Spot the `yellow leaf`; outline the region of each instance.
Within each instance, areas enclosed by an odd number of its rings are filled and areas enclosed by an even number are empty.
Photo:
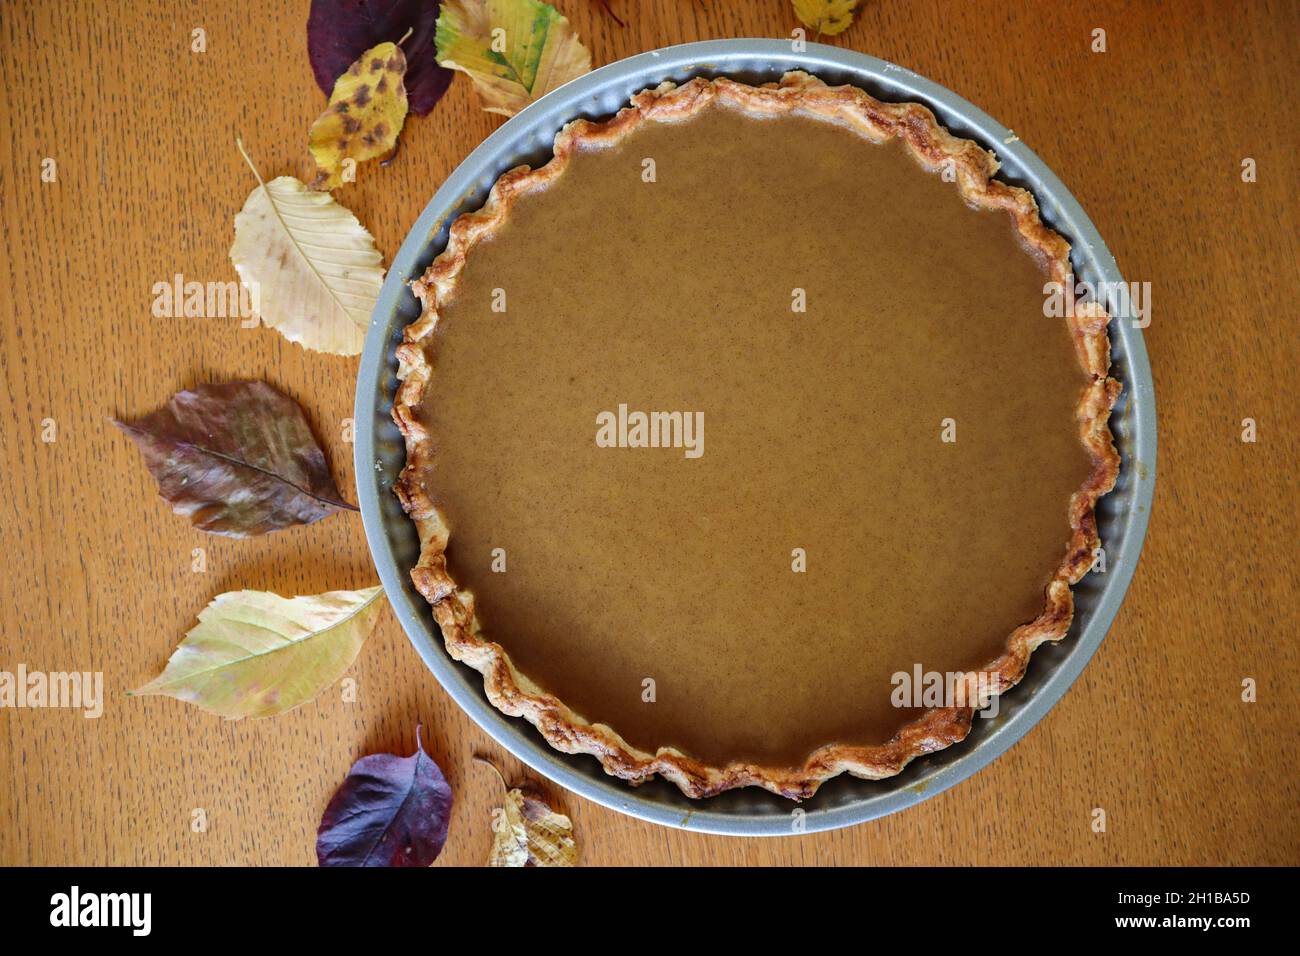
[[[843,32],[851,25],[859,0],[792,0],[792,5],[799,20],[819,35],[836,35]]]
[[[494,837],[488,866],[501,867],[571,867],[577,864],[577,846],[572,834],[572,823],[567,816],[557,813],[543,801],[516,788],[507,793],[503,807],[503,813],[494,825]]]
[[[337,591],[311,596],[284,598],[269,592],[243,591],[220,594],[199,614],[199,622],[176,648],[162,674],[133,695],[165,694],[228,718],[265,717],[283,713],[310,700],[344,674],[375,625],[382,604],[382,586],[355,591]]]
[[[312,191],[294,177],[283,176],[265,184],[254,166],[259,183],[235,219],[235,240],[229,253],[244,285],[256,291],[257,311],[264,323],[279,330],[286,338],[312,350],[343,355],[359,355],[383,279],[381,257],[372,238],[352,213],[325,193]]]
[[[403,80],[406,69],[405,55],[395,43],[384,42],[366,51],[336,81],[326,111],[314,122],[309,134],[309,147],[318,167],[318,175],[314,187],[332,190],[344,183],[344,162],[349,159],[357,163],[390,155],[394,150],[408,111],[408,102]]]
[[[467,73],[483,98],[485,111],[510,117],[546,93],[591,70],[591,55],[578,39],[567,19],[551,6],[538,0],[443,0],[437,26],[436,43],[438,62],[445,67]]]

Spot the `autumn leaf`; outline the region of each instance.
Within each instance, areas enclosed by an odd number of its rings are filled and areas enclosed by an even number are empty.
[[[270,592],[242,591],[220,594],[199,614],[199,621],[173,653],[161,675],[132,694],[170,696],[227,718],[266,717],[286,712],[310,700],[342,676],[372,630],[383,605],[380,586],[354,591],[335,591],[317,595],[284,598]]]
[[[338,78],[325,111],[314,123],[309,134],[309,148],[318,167],[318,175],[314,187],[331,190],[343,184],[344,161],[351,160],[353,164],[390,155],[395,149],[407,112],[407,96],[403,84],[406,62],[402,51],[393,43],[385,42],[366,51]]]
[[[494,837],[488,865],[495,867],[571,867],[577,864],[577,846],[572,834],[572,824],[569,818],[552,810],[545,802],[516,788],[507,792],[504,802],[502,817],[494,826]]]
[[[317,853],[319,866],[427,867],[436,859],[445,844],[453,800],[451,789],[438,765],[423,750],[417,726],[415,754],[404,758],[389,754],[369,755],[358,760],[330,801],[322,817],[317,835]]]
[[[435,37],[439,64],[468,74],[483,98],[485,111],[510,117],[548,92],[591,70],[591,56],[575,35],[567,19],[548,4],[535,0],[443,0]]]
[[[363,52],[385,41],[400,42],[407,62],[404,80],[411,112],[423,116],[432,110],[449,85],[453,73],[437,63],[434,39],[439,11],[438,0],[312,0],[307,26],[308,54],[317,85],[328,95],[334,89],[336,81]]]
[[[242,282],[255,292],[261,321],[307,349],[339,355],[355,355],[362,352],[366,330],[383,282],[382,260],[372,238],[352,213],[327,194],[311,190],[293,177],[284,176],[265,183],[240,144],[240,149],[259,182],[235,219],[235,239],[229,254]]]
[[[497,767],[486,758],[475,756],[476,760],[490,767],[507,790],[500,814],[494,814],[492,846],[489,855],[488,865],[492,867],[571,867],[577,865],[578,853],[577,845],[572,833],[572,823],[568,817],[553,810],[533,789],[509,788]]]
[[[792,0],[792,4],[797,17],[806,26],[816,31],[818,35],[836,35],[843,32],[852,24],[854,13],[861,0]]]
[[[177,514],[185,515],[199,530],[234,537],[245,537],[314,522],[338,510],[357,510],[341,498],[325,459],[297,402],[265,383],[256,381],[237,381],[232,383],[205,385],[176,393],[156,412],[133,421],[112,420],[136,443],[163,496]]]

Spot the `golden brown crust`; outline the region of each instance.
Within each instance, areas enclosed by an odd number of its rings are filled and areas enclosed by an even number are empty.
[[[612,147],[643,122],[684,120],[715,102],[756,114],[773,115],[795,112],[841,123],[878,143],[899,136],[927,169],[952,166],[961,195],[975,206],[1007,210],[1026,246],[1044,259],[1051,278],[1072,298],[1068,242],[1041,222],[1031,193],[991,179],[1000,165],[992,153],[941,128],[929,109],[916,103],[886,104],[851,86],[830,87],[808,74],[792,71],[778,83],[755,87],[727,79],[694,79],[679,87],[670,82],[632,97],[631,105],[606,122],[573,121],[556,136],[553,160],[536,170],[520,166],[499,177],[481,211],[460,216],[451,226],[446,249],[411,287],[425,307],[422,316],[408,327],[398,351],[400,382],[392,413],[407,442],[407,463],[394,489],[419,532],[421,552],[411,580],[430,603],[450,655],[482,673],[487,697],[502,712],[530,720],[556,750],[596,755],[607,773],[638,784],[658,774],[675,783],[689,797],[703,797],[751,784],[794,799],[809,798],[825,780],[844,772],[870,780],[893,776],[917,756],[939,750],[965,738],[970,729],[974,707],[933,708],[905,726],[886,744],[861,747],[833,744],[818,749],[799,767],[768,767],[739,763],[711,767],[668,747],[653,754],[635,749],[607,725],[589,723],[516,670],[502,646],[485,638],[475,620],[472,596],[458,589],[445,564],[448,526],[418,481],[433,453],[430,436],[416,416],[432,371],[421,341],[436,328],[439,306],[447,300],[471,249],[503,223],[515,197],[544,187],[562,173],[575,150]],[[1092,459],[1092,472],[1068,503],[1071,536],[1064,559],[1045,591],[1045,608],[1037,619],[1014,630],[1002,655],[981,672],[967,674],[965,700],[986,704],[989,698],[1017,684],[1036,646],[1065,637],[1074,613],[1071,588],[1091,567],[1099,543],[1095,512],[1097,499],[1112,489],[1120,467],[1107,422],[1121,387],[1109,374],[1108,316],[1099,305],[1079,304],[1069,311],[1079,362],[1091,378],[1077,405],[1078,432]]]

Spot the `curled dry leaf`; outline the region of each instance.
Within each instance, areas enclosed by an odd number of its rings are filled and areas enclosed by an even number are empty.
[[[335,86],[335,82],[363,52],[385,41],[400,42],[407,64],[404,82],[411,112],[424,116],[434,107],[449,85],[453,73],[437,63],[434,40],[439,9],[438,0],[312,0],[307,26],[308,54],[316,81],[323,92],[329,95]]]
[[[161,676],[132,693],[138,696],[159,694],[170,696],[228,718],[266,717],[286,712],[314,698],[347,670],[374,626],[383,604],[381,586],[354,591],[334,591],[312,596],[284,598],[269,592],[242,591],[220,594],[199,614],[199,621],[175,650]]]
[[[423,750],[418,726],[415,754],[404,758],[389,754],[370,755],[357,761],[325,809],[317,835],[317,853],[320,866],[368,866],[427,867],[436,859],[445,844],[453,798],[451,789],[438,765]]]
[[[510,117],[542,95],[591,70],[591,56],[573,31],[569,21],[548,4],[535,0],[443,0],[436,38],[438,62],[447,67],[467,73],[483,98],[485,111]]]
[[[310,524],[338,510],[357,510],[343,500],[298,403],[264,382],[238,381],[232,383],[205,385],[176,393],[156,412],[133,421],[113,420],[137,445],[164,498],[177,514],[185,515],[199,530],[236,537],[258,535],[295,525]]]
[[[309,134],[309,148],[318,167],[317,181],[312,185],[319,189],[334,189],[344,183],[343,169],[346,159],[356,163],[387,156],[395,151],[398,137],[405,121],[408,105],[403,79],[407,64],[402,51],[394,43],[384,42],[366,51],[338,78],[325,111],[314,123]]]
[[[235,220],[235,239],[229,254],[242,282],[256,293],[259,314],[265,324],[277,329],[288,339],[316,351],[344,355],[360,354],[365,333],[383,282],[382,260],[371,236],[351,212],[324,193],[311,190],[294,177],[283,176],[266,183],[244,153],[259,182]]]
[[[572,823],[568,817],[558,813],[538,797],[515,788],[506,793],[501,819],[494,824],[494,837],[488,866],[501,867],[571,867],[577,864],[577,846],[572,834]]]
[[[483,757],[474,758],[490,767],[507,790],[500,813],[493,817],[493,840],[487,865],[494,867],[571,867],[577,865],[578,851],[570,819],[552,809],[539,794],[531,789],[509,788],[497,767]]]
[[[861,0],[792,0],[792,5],[799,20],[818,35],[836,35],[846,30],[852,23],[854,13]]]

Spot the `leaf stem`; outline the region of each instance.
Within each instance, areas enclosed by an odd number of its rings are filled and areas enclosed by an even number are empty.
[[[485,756],[476,753],[472,755],[472,760],[486,765],[491,768],[502,785],[503,789],[508,793],[510,788],[502,773],[493,761]]]

